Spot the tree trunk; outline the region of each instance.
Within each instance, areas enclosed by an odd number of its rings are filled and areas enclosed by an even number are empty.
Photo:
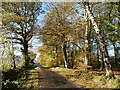
[[[15,58],[13,64],[14,62],[14,64],[13,68],[16,69]]]
[[[113,71],[112,70],[111,63],[110,65],[108,53],[104,40],[103,42],[103,39],[100,33],[100,29],[99,29],[97,24],[93,16],[91,11],[90,10],[89,4],[87,3],[85,3],[85,7],[89,17],[92,23],[92,24],[94,27],[97,37],[98,41],[100,45],[100,50],[103,54],[103,58],[105,65],[106,72],[106,76],[109,78],[113,78],[111,77],[115,78],[114,75]]]
[[[99,55],[100,57],[99,52],[99,43],[97,41],[97,60],[99,63]]]
[[[70,68],[73,68],[74,58],[73,54],[74,56],[74,51],[72,49],[71,54],[70,64]]]
[[[89,40],[85,40],[85,45],[84,50],[85,50],[84,63],[86,65],[88,65],[88,60],[87,55],[88,57],[87,52],[87,48],[86,44],[89,44],[87,43],[88,41]],[[87,68],[86,67],[86,69],[87,69]]]
[[[60,58],[60,62],[59,65],[63,65],[63,59]],[[60,52],[61,52],[62,52],[62,48],[60,44],[59,48]],[[62,53],[60,53],[60,54],[61,54]]]
[[[89,19],[89,29],[87,38],[88,42],[88,53],[89,51],[88,58],[88,65],[91,65],[90,60],[91,62],[91,38],[90,40],[91,36],[90,38],[91,32],[91,21]]]
[[[66,43],[64,42],[63,48],[64,60],[64,67],[68,68],[66,67],[68,67],[67,60],[67,56],[66,47]]]
[[[15,57],[14,52],[13,41],[12,42],[12,53],[13,65],[13,69],[16,69]]]
[[[30,59],[28,55],[28,42],[26,40],[23,44],[24,49],[22,50],[25,61],[25,65],[26,67],[29,63],[29,59]]]
[[[71,55],[70,64],[70,68],[73,68],[74,64],[75,52],[75,44],[73,42],[73,46],[71,51]]]
[[[120,2],[119,0],[118,5],[118,9],[117,7],[118,11],[118,17],[119,15],[118,20],[118,42],[119,40],[120,41]],[[120,53],[118,51],[118,65],[120,68]],[[118,47],[117,50],[120,51],[120,47]],[[119,43],[120,46],[120,42]]]
[[[84,10],[84,16],[86,19],[87,25],[86,23],[85,32],[85,45],[84,49],[85,53],[84,58],[84,64],[87,65],[88,65],[88,37],[87,39],[88,33],[88,24],[89,26],[88,20],[88,16],[86,12],[86,10]],[[87,67],[85,67],[85,70],[87,70]]]
[[[119,54],[117,50],[117,49],[114,44],[113,44],[115,57],[115,66],[118,66],[118,58],[119,60],[118,56],[119,58],[118,54]]]
[[[56,61],[57,65],[55,66],[59,66],[58,63],[59,63],[58,60],[58,45],[56,45],[56,56],[55,54],[56,59],[57,63]]]
[[[102,55],[100,56],[102,57],[100,61],[100,70],[103,70],[104,66],[103,55],[101,52]]]

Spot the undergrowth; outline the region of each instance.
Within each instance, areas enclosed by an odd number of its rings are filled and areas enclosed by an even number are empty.
[[[4,75],[2,75],[3,77],[2,85],[2,89],[14,89],[15,90],[22,87],[22,86],[28,79],[28,77],[29,71],[35,68],[35,64],[31,63],[29,63],[29,65],[27,67],[23,66],[24,67],[14,69],[10,69],[9,71],[1,73]]]

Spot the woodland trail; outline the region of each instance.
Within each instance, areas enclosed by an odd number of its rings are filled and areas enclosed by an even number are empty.
[[[70,81],[69,81],[62,76],[58,74],[57,73],[52,71],[48,68],[42,67],[41,65],[37,65],[39,66],[37,69],[39,77],[39,88],[82,88],[78,85],[77,85],[74,83]]]

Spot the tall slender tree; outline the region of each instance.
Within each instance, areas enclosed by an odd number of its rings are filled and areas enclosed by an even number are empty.
[[[106,76],[109,78],[115,78],[114,75],[113,70],[112,72],[112,67],[110,63],[108,52],[104,41],[100,33],[100,29],[99,29],[97,24],[92,13],[90,9],[89,3],[86,2],[85,4],[84,2],[85,8],[92,23],[92,24],[94,27],[97,37],[98,41],[100,45],[100,50],[103,54],[103,58],[105,65],[106,72]]]

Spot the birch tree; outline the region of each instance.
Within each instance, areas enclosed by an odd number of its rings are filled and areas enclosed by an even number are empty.
[[[97,24],[91,11],[90,12],[90,8],[89,3],[86,2],[85,4],[84,2],[85,8],[91,21],[96,33],[98,41],[100,45],[100,51],[102,52],[103,56],[103,58],[105,66],[106,72],[106,76],[109,78],[115,78],[114,75],[113,71],[112,70],[112,69],[109,58],[108,52],[104,41],[100,33],[100,29],[99,29]]]

